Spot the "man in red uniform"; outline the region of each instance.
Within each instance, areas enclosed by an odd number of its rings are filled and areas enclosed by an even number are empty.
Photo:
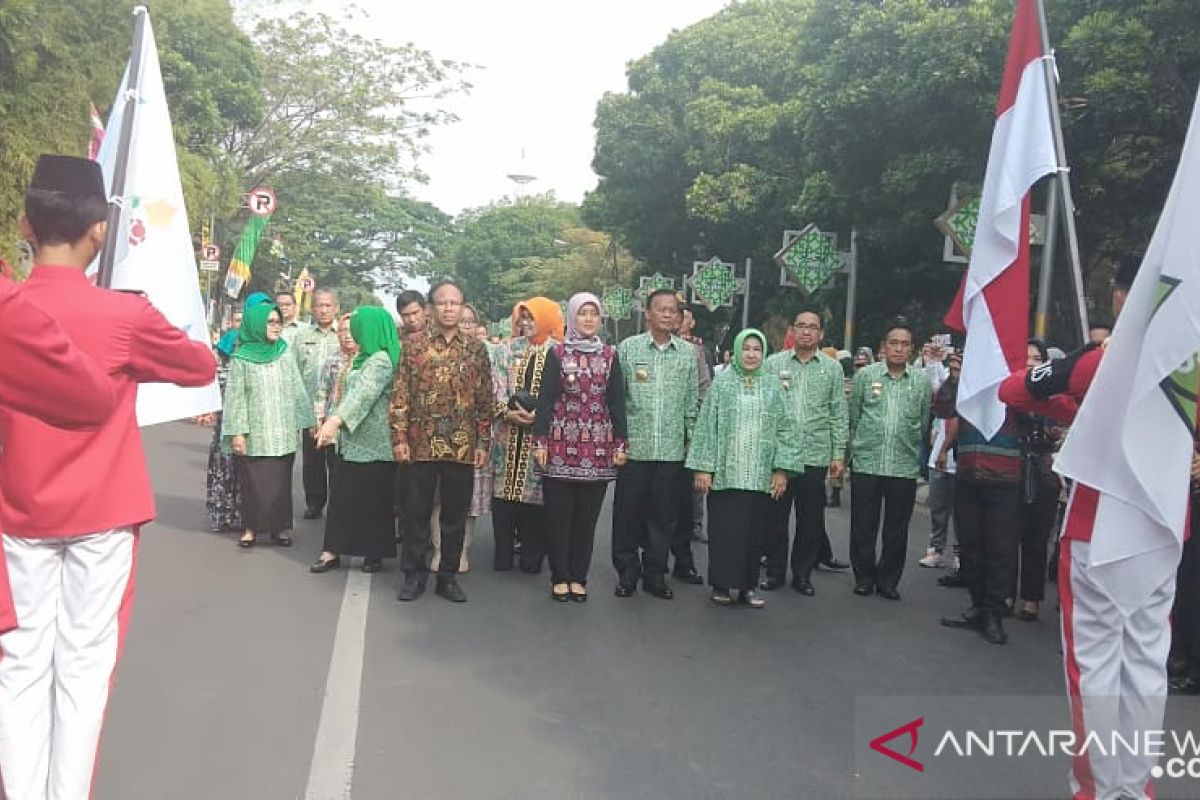
[[[1174,582],[1157,590],[1142,608],[1131,614],[1123,613],[1102,585],[1090,575],[1088,556],[1100,495],[1094,488],[1077,482],[1070,498],[1060,544],[1057,581],[1062,612],[1063,657],[1073,727],[1080,740],[1088,730],[1105,730],[1115,718],[1115,728],[1131,740],[1137,732],[1126,727],[1144,728],[1156,716],[1161,724],[1161,704],[1167,689],[1166,656],[1170,639],[1169,617]],[[1096,373],[1105,348],[1091,344],[1071,356],[1011,375],[1000,387],[1000,399],[1015,409],[1043,414],[1063,424],[1070,424]],[[1092,749],[1073,758],[1071,773],[1071,789],[1076,800],[1116,797],[1141,798],[1153,795],[1146,783],[1153,760]],[[1126,260],[1114,277],[1112,299],[1114,319],[1120,313],[1142,259]]]
[[[7,800],[77,800],[89,796],[103,718],[131,607],[139,528],[155,516],[154,502],[135,418],[137,383],[168,382],[186,386],[204,386],[215,378],[215,361],[209,349],[173,326],[143,297],[94,287],[83,274],[104,243],[107,206],[99,165],[83,159],[43,155],[36,168],[21,222],[23,234],[35,244],[35,268],[17,292],[56,319],[73,345],[107,371],[115,397],[115,410],[95,430],[69,431],[56,428],[16,408],[0,407],[0,517],[4,550],[18,627],[0,636],[0,775]]]

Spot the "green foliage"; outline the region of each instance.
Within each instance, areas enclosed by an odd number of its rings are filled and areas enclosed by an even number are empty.
[[[1012,0],[962,2],[917,0],[747,0],[672,36],[628,69],[629,93],[605,95],[597,107],[594,167],[601,183],[582,205],[586,224],[615,234],[654,268],[681,275],[698,259],[755,260],[751,322],[794,310],[799,294],[778,291],[778,269],[770,261],[784,231],[812,222],[841,234],[844,248],[851,225],[860,232],[859,340],[870,341],[886,318],[902,312],[927,331],[937,327],[961,274],[941,262],[942,239],[930,222],[944,210],[952,183],[978,185],[982,180],[1012,16]],[[1079,229],[1086,270],[1097,286],[1107,285],[1107,265],[1146,242],[1163,202],[1200,76],[1200,19],[1191,0],[1068,0],[1051,4],[1051,39],[1058,46],[1068,154],[1079,208]],[[830,330],[841,330],[845,279],[834,279],[810,299],[831,311]],[[730,313],[710,324],[733,321]]]

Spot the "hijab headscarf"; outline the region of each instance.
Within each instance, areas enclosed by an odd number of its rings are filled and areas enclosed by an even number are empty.
[[[276,361],[287,350],[287,344],[282,337],[273,342],[267,340],[267,320],[272,312],[278,313],[276,305],[270,301],[246,307],[243,313],[243,321],[238,334],[238,345],[232,356],[252,363],[264,364]]]
[[[739,376],[746,377],[755,377],[761,374],[767,353],[766,337],[759,329],[748,328],[741,331],[735,338],[731,360],[734,369]],[[743,363],[743,344],[750,336],[758,339],[762,347],[762,359],[757,368],[751,371],[747,370]]]
[[[528,311],[534,322],[534,331],[528,338],[533,345],[543,345],[550,337],[562,339],[564,335],[564,322],[561,308],[556,302],[545,297],[533,297],[518,304],[515,314],[515,318],[519,316],[520,308]]]
[[[599,352],[603,347],[603,343],[599,336],[583,337],[576,327],[576,318],[579,311],[586,305],[590,304],[595,306],[598,312],[602,314],[602,305],[600,300],[596,295],[586,292],[582,292],[574,295],[569,299],[567,307],[566,334],[566,346],[575,352],[590,353]]]
[[[394,369],[398,364],[400,356],[400,343],[396,331],[396,327],[391,314],[379,306],[359,306],[352,313],[350,320],[350,333],[359,346],[359,350],[352,363],[352,370],[359,370],[369,357],[380,351],[386,351]]]
[[[231,357],[239,342],[239,328],[231,328],[220,337],[216,346],[217,350],[227,357]],[[244,304],[244,309],[265,302],[271,302],[270,296],[264,292],[256,292],[248,296]]]

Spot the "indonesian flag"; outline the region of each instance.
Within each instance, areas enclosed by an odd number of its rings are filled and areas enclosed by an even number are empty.
[[[1126,613],[1135,609],[1177,570],[1189,506],[1189,477],[1197,416],[1197,390],[1200,386],[1197,355],[1200,350],[1200,152],[1200,102],[1195,107],[1175,178],[1153,237],[1093,381],[1056,463],[1057,471],[1099,494],[1089,556],[1089,571]]]
[[[91,129],[91,135],[89,143],[88,156],[89,160],[96,160],[100,152],[104,137],[104,126],[99,113],[94,103],[89,103],[89,109]]]
[[[944,322],[950,327],[967,333],[957,401],[958,412],[990,439],[1004,423],[1006,409],[997,396],[999,385],[1010,373],[1024,367],[1028,329],[1030,270],[1029,252],[1030,188],[1041,178],[1058,170],[1051,114],[1035,0],[1018,0],[985,176],[971,258],[962,286]]]

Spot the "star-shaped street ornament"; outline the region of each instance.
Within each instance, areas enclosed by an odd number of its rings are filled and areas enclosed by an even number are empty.
[[[624,286],[613,286],[605,290],[602,297],[603,312],[608,318],[616,320],[624,320],[629,318],[632,313],[635,299],[632,292]]]
[[[834,274],[842,269],[843,257],[836,247],[836,240],[832,235],[823,233],[816,225],[810,224],[788,240],[785,234],[785,246],[775,254],[774,259],[784,272],[790,278],[809,295],[815,292]]]
[[[980,207],[980,195],[971,194],[959,199],[954,199],[950,207],[935,220],[936,227],[952,240],[957,251],[966,257],[970,256],[977,227]]]
[[[693,302],[700,301],[710,312],[722,307],[731,307],[736,296],[744,290],[744,279],[737,279],[734,264],[721,261],[718,256],[706,261],[693,262],[693,274],[688,281],[691,291]]]
[[[635,296],[644,304],[650,294],[661,289],[675,289],[675,279],[672,277],[668,277],[657,272],[651,275],[641,277],[638,288],[635,292]]]

